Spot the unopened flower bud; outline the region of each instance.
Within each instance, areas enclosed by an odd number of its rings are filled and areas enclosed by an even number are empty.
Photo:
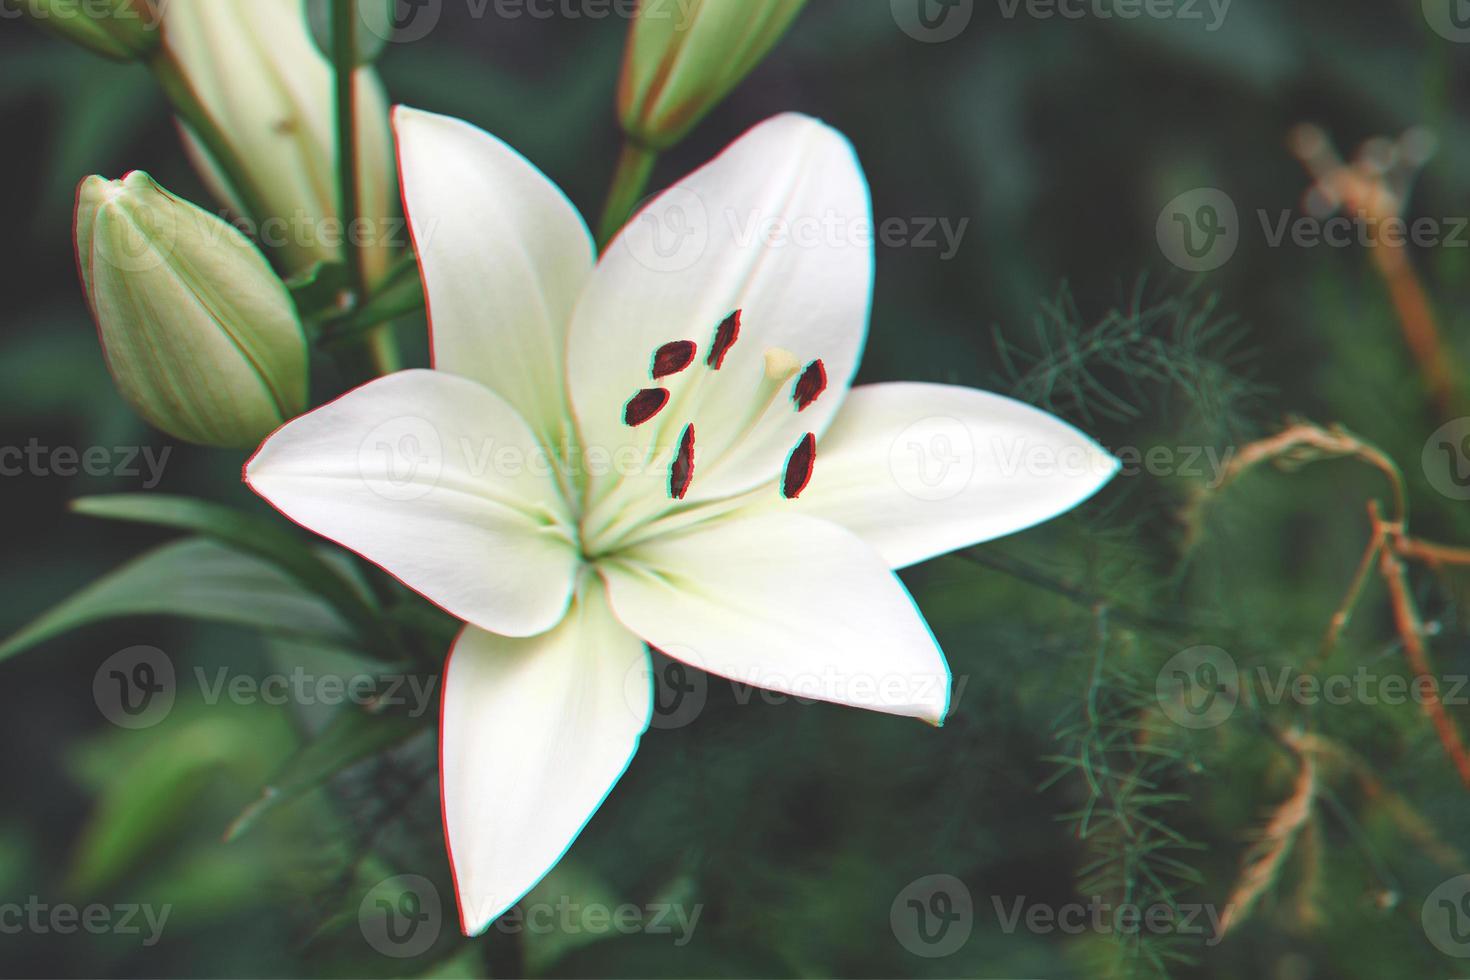
[[[159,23],[160,15],[157,0],[90,0],[84,4],[77,0],[9,0],[0,6],[9,7],[44,29],[103,56],[118,60],[146,59],[158,48],[160,41]]]
[[[757,66],[785,32],[805,4],[803,0],[640,0],[629,38],[618,95],[619,113],[623,128],[634,141],[649,149],[662,150],[675,144]]]
[[[77,255],[84,289],[98,326],[107,364],[124,398],[149,422],[182,440],[216,446],[251,447],[306,407],[308,348],[291,296],[255,245],[230,224],[161,188],[146,174],[136,170],[119,181],[89,176],[79,188],[76,216]]]
[[[165,9],[164,32],[169,56],[239,160],[253,197],[265,214],[249,214],[259,225],[259,240],[277,251],[292,274],[306,273],[319,262],[340,261],[346,241],[363,247],[369,281],[376,281],[390,266],[394,242],[390,224],[397,198],[387,96],[374,69],[358,68],[355,87],[360,181],[358,228],[342,228],[338,211],[334,85],[331,64],[313,41],[303,0],[172,0]],[[246,208],[205,147],[185,126],[186,143],[198,169],[218,198],[243,213]]]

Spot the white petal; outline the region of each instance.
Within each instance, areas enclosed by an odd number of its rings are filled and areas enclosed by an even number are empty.
[[[406,371],[380,379],[285,425],[269,438],[245,468],[246,483],[290,519],[364,556],[461,620],[508,635],[533,635],[559,622],[569,602],[578,556],[569,518],[537,440],[509,404],[475,382],[434,371]]]
[[[565,339],[572,308],[595,263],[593,240],[579,214],[554,183],[511,147],[476,127],[456,119],[400,107],[394,113],[405,203],[427,293],[435,367],[478,380],[512,404],[548,445],[561,445],[567,415],[564,382]]]
[[[950,674],[942,653],[904,587],[873,550],[850,532],[834,524],[793,515],[769,514],[736,521],[715,521],[694,530],[645,542],[602,565],[613,609],[622,622],[654,646],[705,671],[740,682],[790,694],[942,722],[948,706]]]
[[[600,261],[576,309],[568,343],[569,386],[586,445],[615,454],[625,446],[673,448],[687,422],[696,424],[698,462],[688,501],[710,499],[776,479],[789,453],[804,433],[824,431],[856,369],[866,333],[873,277],[871,208],[866,182],[850,144],[837,132],[810,117],[784,114],[754,128],[716,159],[663,194],[631,220]],[[634,430],[623,424],[623,406],[638,390],[654,386],[649,366],[656,349],[675,340],[698,344],[694,366],[660,383],[672,392],[671,402],[656,419]],[[828,392],[799,414],[790,397],[796,378],[768,385],[765,355],[774,348],[789,352],[788,362],[801,367],[821,358],[830,382]],[[736,309],[742,311],[741,334],[717,373],[705,367],[718,326]],[[635,489],[651,498],[667,497],[667,458]],[[763,422],[741,440],[755,416]],[[738,438],[738,450],[722,459]]]
[[[837,522],[857,533],[896,568],[1025,529],[1066,512],[1092,496],[1116,474],[1119,462],[1084,434],[1055,417],[1013,399],[974,389],[936,384],[896,383],[855,387],[818,447],[812,481],[797,501],[763,500],[757,509],[792,511]]]
[[[628,766],[652,715],[651,669],[645,645],[612,617],[600,583],[594,578],[562,624],[547,634],[517,641],[470,628],[460,636],[446,664],[441,725],[441,779],[444,822],[465,934],[476,936],[539,881],[557,863]]]

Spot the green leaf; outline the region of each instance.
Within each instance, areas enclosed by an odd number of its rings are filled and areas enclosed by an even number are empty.
[[[413,715],[408,705],[376,711],[351,703],[340,710],[323,731],[294,754],[262,790],[261,796],[238,816],[226,831],[225,841],[234,841],[250,829],[267,812],[320,786],[337,773],[358,762],[387,750],[426,730],[435,719],[435,712],[418,705],[419,715]]]
[[[391,269],[373,294],[360,306],[348,314],[325,325],[322,330],[323,344],[328,348],[340,343],[358,340],[364,334],[391,320],[425,310],[425,298],[416,256],[410,254]]]
[[[397,317],[424,310],[425,298],[416,258],[410,255],[410,263],[395,268],[392,275],[351,317],[354,322],[372,326]]]
[[[356,0],[357,10],[354,47],[358,66],[374,63],[382,53],[393,33],[393,19],[396,0]],[[332,6],[334,0],[307,0],[307,14],[313,40],[326,58],[333,60]]]
[[[270,564],[208,540],[193,538],[156,548],[103,577],[39,617],[0,646],[0,661],[53,637],[88,624],[116,617],[146,615],[178,616],[249,627],[319,645],[351,650],[357,646],[354,634],[338,613],[315,597],[303,593],[298,585]]]
[[[343,294],[349,287],[349,274],[346,265],[340,262],[319,262],[306,272],[290,280],[286,283],[301,319],[306,322],[332,315],[340,310],[340,301]]]
[[[154,849],[174,839],[198,810],[198,797],[223,777],[226,783],[249,777],[242,770],[241,742],[247,736],[240,719],[217,715],[178,720],[169,730],[167,738],[156,738],[139,753],[135,745],[131,754],[111,760],[110,778],[101,784],[98,804],[77,844],[66,880],[68,894],[91,894],[108,887],[149,857]]]
[[[149,524],[194,532],[215,539],[239,551],[267,561],[336,610],[343,621],[355,627],[368,649],[390,660],[394,653],[382,627],[382,617],[360,592],[308,546],[280,526],[221,505],[186,497],[152,494],[78,498],[70,506],[77,513],[107,519]]]

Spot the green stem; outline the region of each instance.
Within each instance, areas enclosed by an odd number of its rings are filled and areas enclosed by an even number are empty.
[[[246,214],[242,216],[258,223],[271,215],[225,132],[213,119],[179,64],[165,45],[149,61],[149,67],[179,118],[204,147],[214,165],[219,169]]]
[[[616,170],[599,225],[598,240],[599,251],[605,248],[623,226],[644,194],[658,156],[658,152],[640,145],[631,139],[626,139],[620,154]]]
[[[425,311],[425,301],[416,263],[407,266],[390,270],[381,280],[374,293],[355,309],[344,315],[330,320],[324,325],[321,344],[325,350],[353,342],[376,331],[383,325],[399,317]]]
[[[368,285],[363,253],[353,239],[352,228],[359,222],[360,190],[360,172],[357,148],[356,81],[356,34],[353,19],[355,11],[354,0],[332,0],[332,40],[336,101],[335,108],[339,214],[344,232],[344,255],[350,274],[350,280],[359,298],[366,296]]]
[[[360,200],[361,181],[356,103],[357,65],[356,36],[356,0],[332,0],[332,44],[335,91],[336,152],[338,180],[338,212],[343,230],[343,253],[357,304],[366,301],[370,285],[366,269],[366,256],[353,231],[361,219]],[[334,353],[345,380],[352,384],[360,384],[396,370],[399,361],[389,326],[384,326],[356,340],[343,342]]]

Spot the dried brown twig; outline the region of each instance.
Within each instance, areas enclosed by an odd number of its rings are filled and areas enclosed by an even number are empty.
[[[1313,753],[1304,742],[1300,730],[1280,732],[1278,739],[1291,753],[1297,764],[1297,773],[1291,794],[1275,808],[1259,835],[1259,840],[1245,853],[1240,874],[1220,917],[1218,937],[1222,938],[1239,922],[1246,918],[1254,905],[1274,884],[1299,838],[1311,822],[1318,788],[1317,769]]]
[[[1447,418],[1462,413],[1465,395],[1454,369],[1454,359],[1442,336],[1431,301],[1408,256],[1404,220],[1411,180],[1432,152],[1432,137],[1422,129],[1411,130],[1396,142],[1380,138],[1366,142],[1352,162],[1341,160],[1323,129],[1305,123],[1293,128],[1287,143],[1315,182],[1308,199],[1346,212],[1376,232],[1368,250],[1395,309],[1404,343],[1417,364],[1424,386],[1440,415]]]
[[[1298,420],[1279,433],[1245,446],[1235,457],[1216,489],[1217,493],[1245,473],[1265,463],[1293,466],[1331,458],[1355,458],[1377,469],[1388,477],[1392,492],[1392,514],[1386,519],[1377,500],[1369,502],[1370,538],[1344,598],[1331,617],[1320,650],[1307,665],[1308,672],[1315,673],[1328,661],[1363,595],[1375,567],[1388,592],[1397,631],[1420,693],[1419,699],[1462,783],[1470,789],[1470,749],[1439,696],[1439,683],[1433,671],[1421,620],[1408,584],[1406,565],[1414,561],[1438,570],[1446,566],[1470,566],[1470,550],[1421,540],[1409,536],[1405,486],[1400,469],[1385,453],[1340,427],[1326,428]],[[1194,505],[1197,510],[1207,498],[1201,497]]]

